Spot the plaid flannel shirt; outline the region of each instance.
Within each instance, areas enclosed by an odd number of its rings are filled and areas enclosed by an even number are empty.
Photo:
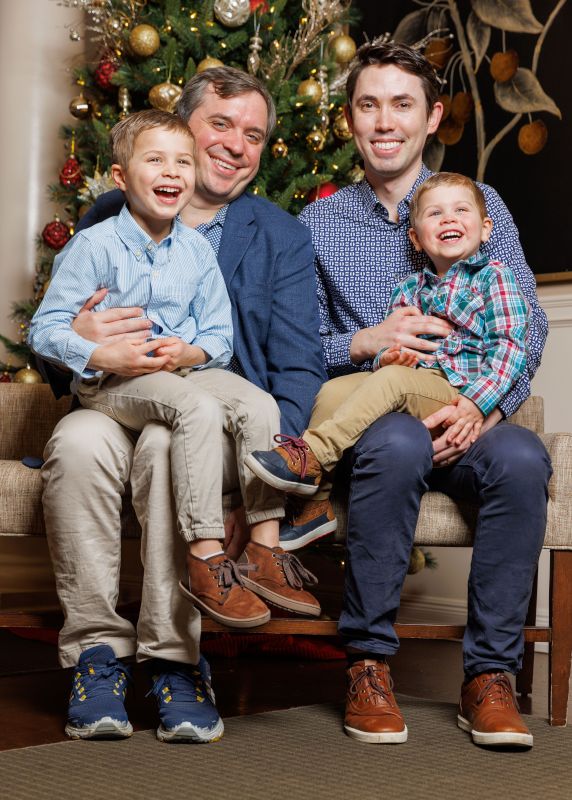
[[[455,263],[441,279],[427,266],[402,281],[394,290],[389,303],[388,316],[399,307],[415,306],[425,314],[440,317],[454,324],[454,329],[445,339],[439,340],[439,348],[418,363],[418,367],[442,369],[450,383],[477,405],[486,417],[526,371],[526,341],[529,313],[529,306],[511,270],[501,263],[478,253],[468,259]]]

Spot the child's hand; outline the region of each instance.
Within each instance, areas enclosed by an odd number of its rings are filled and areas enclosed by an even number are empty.
[[[378,368],[391,365],[398,365],[410,367],[414,367],[417,363],[419,359],[419,355],[417,353],[410,351],[404,349],[398,345],[393,345],[385,350],[380,357],[378,363],[379,364]]]
[[[457,398],[455,411],[443,422],[443,426],[448,429],[446,440],[448,444],[459,447],[468,442],[471,444],[475,442],[479,436],[484,419],[484,415],[475,403],[462,395]]]
[[[168,361],[161,367],[165,371],[171,372],[180,367],[188,367],[206,363],[208,357],[203,349],[197,346],[188,344],[177,337],[167,337],[161,340],[161,344],[156,351],[156,355],[160,357],[167,357]]]

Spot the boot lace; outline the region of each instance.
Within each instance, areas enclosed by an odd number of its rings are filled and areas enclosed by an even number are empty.
[[[307,569],[303,565],[299,559],[291,553],[284,552],[282,553],[274,553],[273,556],[282,570],[287,581],[290,586],[295,589],[302,589],[304,584],[310,585],[314,585],[318,583],[317,577]]]
[[[518,704],[514,696],[510,682],[507,676],[503,673],[495,673],[483,684],[476,701],[478,706],[484,701],[486,697],[489,697],[492,703],[498,702],[499,704],[514,705],[518,710]]]
[[[295,437],[283,434],[275,434],[274,441],[281,446],[292,459],[300,464],[300,478],[304,479],[307,473],[308,461],[307,454],[310,448],[306,442],[300,437]]]
[[[394,684],[391,676],[374,665],[368,665],[359,671],[350,684],[348,691],[351,696],[357,695],[361,692],[371,694],[392,706],[393,704],[392,693]],[[382,677],[380,681],[380,673]]]

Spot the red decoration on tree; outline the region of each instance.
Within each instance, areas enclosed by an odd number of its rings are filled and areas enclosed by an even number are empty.
[[[253,12],[262,6],[260,10],[261,13],[266,13],[268,10],[268,4],[266,0],[250,0],[250,6],[251,12]]]
[[[94,76],[94,80],[101,89],[108,91],[113,87],[111,79],[118,69],[118,65],[116,61],[107,57],[103,57],[95,71]]]
[[[42,231],[42,239],[47,246],[55,250],[60,250],[69,240],[71,236],[68,226],[66,225],[56,216],[54,220],[47,224]]]
[[[307,198],[308,203],[315,201],[316,199],[320,199],[328,197],[335,193],[339,187],[331,182],[326,182],[314,188],[308,193]]]
[[[65,188],[74,188],[80,186],[83,181],[83,177],[79,162],[76,156],[72,153],[65,163],[59,175],[60,184]]]
[[[2,383],[6,383],[11,382],[11,378],[9,373],[5,370],[0,376],[0,382]]]

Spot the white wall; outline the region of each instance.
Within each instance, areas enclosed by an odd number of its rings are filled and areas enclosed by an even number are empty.
[[[30,298],[36,259],[35,241],[39,232],[57,210],[47,199],[47,186],[55,182],[66,157],[62,141],[58,137],[60,124],[73,122],[68,110],[69,100],[78,93],[69,71],[76,57],[81,64],[83,43],[72,43],[65,26],[82,21],[79,10],[65,8],[53,0],[3,0],[0,4],[0,96],[2,100],[2,123],[0,129],[0,230],[3,253],[1,270],[2,290],[0,294],[0,333],[14,340],[19,336],[17,326],[9,318],[13,301]],[[5,360],[3,348],[0,357]]]

